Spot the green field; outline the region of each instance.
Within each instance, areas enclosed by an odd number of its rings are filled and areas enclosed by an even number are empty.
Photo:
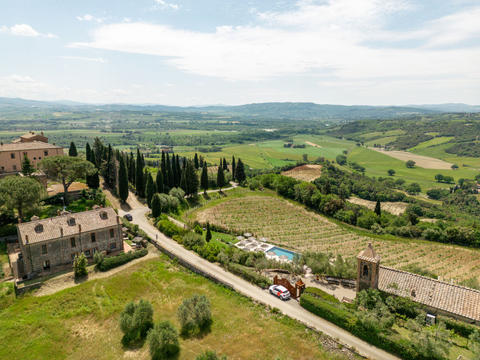
[[[178,328],[176,310],[183,299],[197,293],[207,295],[212,305],[213,324],[210,332],[202,336],[180,339],[181,352],[178,359],[193,359],[198,354],[208,349],[212,349],[233,359],[343,359],[343,355],[323,352],[320,344],[322,337],[289,318],[271,313],[262,306],[255,305],[249,299],[187,271],[162,256],[160,260],[152,260],[137,264],[109,278],[86,282],[76,287],[64,290],[52,295],[37,298],[30,295],[20,298],[0,311],[0,337],[5,340],[0,348],[0,359],[118,359],[123,358],[150,359],[147,344],[124,349],[120,342],[122,335],[118,324],[120,312],[128,301],[143,299],[149,300],[154,306],[154,321],[169,320]]]

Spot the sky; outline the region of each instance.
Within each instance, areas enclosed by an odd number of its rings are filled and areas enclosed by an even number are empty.
[[[44,100],[68,100],[92,103],[120,103],[186,105],[240,104],[273,101],[301,101],[325,104],[358,104],[381,105],[422,104],[461,102],[480,105],[480,0],[210,0],[0,0],[0,96]]]

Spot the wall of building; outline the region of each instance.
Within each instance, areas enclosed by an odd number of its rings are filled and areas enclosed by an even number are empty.
[[[0,173],[13,173],[21,171],[21,166],[25,152],[35,168],[37,168],[40,161],[46,157],[50,156],[63,155],[63,148],[45,148],[47,149],[23,150],[22,149],[11,151],[0,151]],[[14,158],[12,160],[12,154],[14,154]]]
[[[123,244],[121,224],[111,227],[92,232],[83,232],[74,236],[68,236],[44,242],[29,244],[20,244],[24,259],[25,274],[39,274],[49,272],[54,272],[56,267],[60,267],[68,264],[72,264],[75,256],[83,252],[91,262],[95,251],[104,251],[108,254],[115,254],[123,250]],[[44,269],[44,264],[47,259],[50,263],[50,269]],[[91,233],[95,233],[95,242],[91,242]],[[43,254],[42,245],[46,245],[47,253]],[[72,247],[71,238],[75,238],[75,247]],[[110,230],[113,229],[113,237],[111,237]]]

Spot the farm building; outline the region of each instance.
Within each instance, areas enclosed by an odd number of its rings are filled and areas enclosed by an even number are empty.
[[[373,288],[390,294],[408,298],[427,307],[428,310],[434,314],[441,314],[450,316],[466,322],[480,324],[480,291],[407,272],[387,267],[380,265],[380,256],[378,256],[370,243],[367,248],[361,252],[357,257],[358,264],[357,275],[357,291],[368,288]]]
[[[83,253],[91,260],[95,252],[99,251],[108,254],[115,254],[123,251],[122,224],[118,216],[112,208],[98,208],[93,210],[73,214],[66,212],[58,216],[41,220],[34,218],[29,222],[18,224],[17,228],[19,243],[19,250],[11,263],[13,272],[16,278],[30,277],[48,274],[71,266],[76,255]]]

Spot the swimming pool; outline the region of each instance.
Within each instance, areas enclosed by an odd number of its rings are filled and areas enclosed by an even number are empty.
[[[285,249],[277,247],[274,247],[270,249],[269,248],[268,252],[273,252],[278,256],[285,255],[291,261],[293,260],[295,253]]]

